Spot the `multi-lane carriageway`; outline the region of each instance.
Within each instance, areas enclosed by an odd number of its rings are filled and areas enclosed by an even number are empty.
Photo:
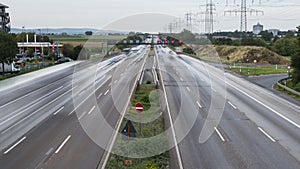
[[[157,68],[160,78],[160,88],[166,96],[165,102],[169,103],[167,112],[172,124],[173,130],[174,154],[176,165],[171,165],[174,168],[300,168],[300,107],[283,99],[260,87],[233,75],[222,71],[218,67],[183,55],[179,56],[172,52],[167,48],[155,46]],[[126,107],[129,97],[117,97],[118,106],[111,90],[119,90],[120,95],[127,94],[123,89],[126,83],[132,90],[145,61],[145,59],[150,49],[145,45],[138,52],[128,57],[123,57],[112,62],[109,60],[97,63],[85,62],[62,69],[58,72],[39,77],[9,89],[2,90],[0,96],[0,146],[1,150],[0,161],[1,168],[101,168],[108,154],[92,140],[81,126],[82,122],[88,124],[100,133],[98,137],[105,137],[107,147],[111,147],[113,133],[106,133],[97,122],[99,110],[110,126],[117,127],[123,112],[119,107]],[[214,112],[219,115],[218,109],[223,109],[219,124],[214,126],[205,125],[210,116],[208,112]],[[203,128],[208,129],[212,135],[206,139]],[[210,107],[215,107],[214,111],[210,111]]]

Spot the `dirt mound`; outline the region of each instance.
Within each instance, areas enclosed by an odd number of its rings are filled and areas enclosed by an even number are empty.
[[[254,60],[258,60],[258,64],[278,64],[285,65],[290,64],[290,60],[289,59],[278,54],[268,49],[263,47],[249,46],[229,46],[223,45],[219,46],[215,46],[209,45],[211,46],[193,46],[194,49],[197,54],[198,57],[204,57],[206,58],[211,56],[216,57],[217,54],[220,57],[222,62],[246,62],[248,57],[250,63],[253,63]]]

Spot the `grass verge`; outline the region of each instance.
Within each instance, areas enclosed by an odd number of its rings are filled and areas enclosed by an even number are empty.
[[[251,67],[247,68],[232,68],[227,70],[230,70],[239,74],[246,76],[260,75],[275,74],[282,74],[287,73],[287,70],[285,69],[276,69],[265,67],[261,68],[261,67],[254,68],[256,67]]]
[[[128,139],[126,135],[118,136],[113,149],[113,154],[111,154],[110,159],[106,167],[106,168],[111,169],[116,169],[114,168],[123,169],[153,169],[168,168],[169,162],[169,153],[165,151],[169,148],[167,137],[163,132],[165,131],[164,120],[160,107],[159,97],[159,93],[155,89],[155,85],[149,84],[145,85],[140,85],[137,90],[133,98],[132,102],[132,106],[125,116],[123,121],[119,132],[121,133],[126,124],[129,119],[132,123],[136,130],[136,138],[132,138]],[[134,105],[138,102],[142,102],[145,111],[141,114],[137,114]],[[141,129],[139,121],[142,121]],[[131,161],[127,166],[126,162]],[[146,157],[144,158],[135,158],[137,157]],[[153,154],[154,156],[150,155],[148,154]],[[151,138],[151,141],[148,140]],[[129,158],[129,156],[133,158]]]

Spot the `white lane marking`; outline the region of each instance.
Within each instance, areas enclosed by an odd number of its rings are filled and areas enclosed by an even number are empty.
[[[85,90],[80,91],[78,95],[78,96],[82,95],[85,91],[87,89],[83,89]]]
[[[121,73],[120,77],[122,77],[124,74],[125,73]]]
[[[201,78],[200,80],[203,82],[204,82],[204,79]]]
[[[117,80],[115,80],[114,83],[115,84],[119,81]]]
[[[8,153],[18,145],[27,138],[26,137],[25,135],[22,139],[21,139],[11,147],[7,150],[3,153],[6,154]]]
[[[6,103],[0,106],[0,109],[6,106],[22,99],[30,95],[31,94],[35,93],[43,89],[49,87],[47,86],[55,85],[53,84],[57,82],[57,81],[53,83],[51,83],[38,89],[28,93],[20,97],[19,97],[16,99],[12,101]]]
[[[228,103],[230,105],[235,109],[237,109],[237,107],[233,105],[229,100]]]
[[[3,134],[10,130],[12,128],[16,126],[28,118],[35,114],[39,111],[43,109],[56,101],[62,97],[66,94],[70,92],[72,89],[69,90],[53,100],[45,105],[41,107],[37,110],[27,116],[21,120],[16,123],[0,133]]]
[[[224,138],[217,128],[216,126],[215,128],[214,128],[218,135],[221,139],[224,143],[225,141],[225,139]]]
[[[196,102],[199,107],[202,108],[202,106],[198,100],[197,102]]]
[[[175,132],[174,125],[172,121],[171,113],[167,97],[167,95],[164,84],[161,70],[159,64],[160,64],[158,59],[157,56],[156,49],[155,51],[156,55],[155,55],[157,60],[158,66],[160,73],[159,73],[161,77],[162,87],[163,90],[166,103],[167,110],[169,118],[170,125],[172,133],[174,143],[175,147],[175,150],[177,155],[179,168],[182,169],[183,169],[182,159],[180,154],[179,151],[178,143],[177,142]]]
[[[97,98],[98,99],[104,94],[102,93],[100,93]]]
[[[176,74],[179,75],[179,72],[177,71],[176,70]]]
[[[186,89],[190,92],[191,91],[189,87],[186,87]]]
[[[181,81],[184,81],[182,80],[184,79],[180,78]]]
[[[217,92],[212,86],[211,89],[213,92]]]
[[[268,109],[273,112],[277,115],[290,123],[298,128],[300,128],[300,125],[286,117],[270,107],[266,105],[260,101],[251,96],[247,93],[238,88],[231,84],[227,82],[224,82],[234,88],[240,92],[244,94],[255,101]]]
[[[112,139],[111,140],[107,152],[109,153],[106,153],[103,164],[102,163],[101,169],[105,169],[107,163],[110,156],[110,153],[108,152],[111,152],[116,140],[118,132],[114,132],[116,133],[114,134]],[[117,131],[119,131],[120,128],[126,112],[131,100],[129,99],[128,99],[126,104],[126,108],[123,111],[120,118],[118,120],[116,126],[118,126],[114,129]],[[144,61],[140,70],[141,70],[139,73],[142,73],[142,69],[144,67],[146,60],[145,58]],[[133,87],[131,92],[129,98],[131,98],[134,92],[135,87]],[[139,76],[137,76],[135,80],[135,85],[137,85],[138,84]],[[182,167],[179,169],[183,169]]]
[[[59,152],[70,138],[71,138],[71,135],[69,135],[58,148],[55,152],[55,154],[58,154]]]
[[[85,116],[86,112],[85,110],[80,116],[78,119],[80,120],[81,119]]]
[[[93,94],[95,93],[92,93],[86,97],[75,109],[68,114],[68,116],[69,116],[74,113],[76,109],[80,106]],[[108,81],[111,77],[110,77],[106,79],[100,86],[95,89],[95,91],[96,91]]]
[[[276,140],[274,139],[266,132],[260,127],[258,127],[259,130],[273,142],[276,142]]]
[[[94,109],[95,109],[95,104],[88,113],[89,116]]]
[[[53,114],[54,116],[60,112],[64,107],[65,106],[63,106],[54,113]]]
[[[107,90],[104,94],[105,97],[108,93],[110,91],[108,90]]]
[[[24,111],[25,110],[29,108],[27,106],[26,108],[10,117],[9,117],[12,113],[8,115],[7,115],[4,117],[0,119],[1,120],[5,119],[6,117],[7,119],[1,122],[0,125],[1,125],[9,121],[19,115],[23,113]],[[40,98],[38,99],[40,100],[51,95],[62,88],[64,87],[62,86],[58,88],[47,94]],[[35,103],[31,105],[31,106],[37,103],[36,101]]]
[[[107,86],[111,86],[113,84],[111,83]]]

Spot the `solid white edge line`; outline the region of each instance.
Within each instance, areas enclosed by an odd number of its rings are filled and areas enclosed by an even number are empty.
[[[92,111],[96,108],[95,104],[88,113],[88,115],[90,115]]]
[[[290,123],[298,128],[300,128],[300,125],[291,120],[285,116],[281,114],[275,110],[270,107],[266,105],[260,101],[251,96],[247,93],[238,88],[231,84],[227,82],[225,83],[231,86],[237,90],[244,94],[253,100],[265,107],[276,114],[277,115]]]
[[[233,105],[229,100],[228,103],[230,105],[235,109],[237,109],[237,107]]]
[[[8,153],[18,145],[27,138],[26,137],[25,135],[22,139],[21,139],[11,147],[2,154],[7,154]]]
[[[55,152],[55,154],[58,154],[59,152],[70,138],[71,138],[71,135],[69,135],[58,148]]]
[[[63,106],[54,113],[53,114],[54,116],[59,113],[63,108],[64,110],[64,106]]]
[[[167,110],[168,114],[171,127],[171,128],[173,139],[175,146],[176,153],[178,158],[178,163],[180,164],[178,164],[180,169],[183,169],[183,166],[181,156],[179,152],[179,149],[175,134],[175,130],[173,124],[170,110],[169,103],[168,103],[166,91],[164,86],[162,74],[161,70],[159,66],[159,60],[158,60],[156,51],[155,50],[155,54],[160,72],[162,84],[162,86],[165,98]]]
[[[218,127],[214,127],[215,130],[222,141],[225,142],[225,139],[224,138],[217,128]]]
[[[105,169],[107,163],[110,156],[110,154],[111,152],[117,137],[118,132],[115,132],[115,134],[113,136],[111,143],[108,148],[107,152],[108,152],[105,157],[104,160],[103,165],[102,163],[101,169]],[[117,123],[117,126],[116,131],[119,131],[120,127],[121,127],[122,121],[124,117],[131,100],[129,99],[128,100],[126,104],[126,107],[122,113],[120,118]],[[141,74],[144,67],[146,60],[146,58],[145,58],[142,68],[140,72]],[[137,78],[135,80],[135,85],[139,84],[138,83],[139,77],[138,75]],[[134,86],[131,92],[130,97],[128,98],[131,98],[132,96],[135,88]],[[127,68],[126,69],[127,71]]]
[[[260,127],[257,128],[267,137],[273,142],[275,142],[277,141],[273,138],[266,132]]]
[[[202,108],[202,106],[198,100],[197,102],[196,102],[199,107]]]

